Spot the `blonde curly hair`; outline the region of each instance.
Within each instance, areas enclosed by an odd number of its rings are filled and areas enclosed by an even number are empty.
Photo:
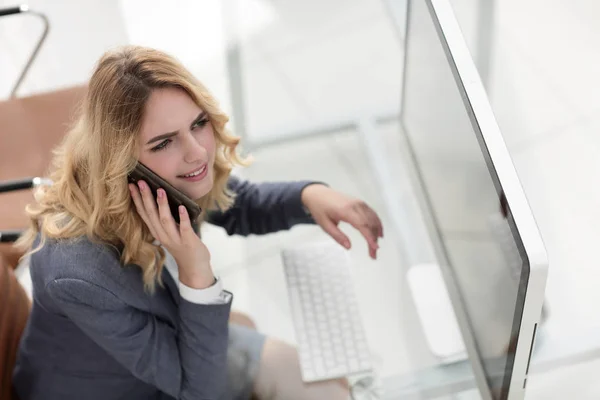
[[[217,148],[214,166],[215,179],[211,192],[197,201],[203,211],[203,218],[207,210],[227,209],[233,201],[233,194],[227,190],[227,181],[234,165],[245,165],[245,161],[235,152],[240,139],[231,135],[225,127],[229,119],[206,88],[176,59],[158,50],[139,46],[124,46],[108,52],[101,57],[89,82],[87,94],[80,107],[78,118],[54,152],[50,175],[53,185],[37,189],[34,202],[25,208],[30,221],[30,227],[15,244],[18,248],[31,254],[41,249],[47,239],[66,239],[87,236],[90,240],[111,245],[120,249],[122,265],[135,264],[142,268],[145,287],[153,292],[156,282],[161,283],[160,276],[165,257],[164,250],[155,244],[147,227],[136,211],[127,186],[127,176],[138,162],[135,157],[145,105],[154,89],[172,87],[183,89],[207,115],[213,127]],[[39,233],[41,240],[35,249],[31,248]]]

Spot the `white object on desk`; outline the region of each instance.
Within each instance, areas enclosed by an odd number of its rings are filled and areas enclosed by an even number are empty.
[[[345,249],[335,242],[318,242],[283,250],[282,255],[290,304],[298,343],[303,381],[310,382],[347,376],[372,370],[371,355],[367,342],[349,269],[350,259]]]

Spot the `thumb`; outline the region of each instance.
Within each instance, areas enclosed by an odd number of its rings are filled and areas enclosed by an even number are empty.
[[[325,232],[327,232],[332,238],[346,249],[350,249],[351,245],[349,238],[340,230],[337,224],[332,221],[328,219],[324,219],[321,223],[321,226]]]

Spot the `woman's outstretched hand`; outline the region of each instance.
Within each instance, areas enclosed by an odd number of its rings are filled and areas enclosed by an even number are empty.
[[[342,222],[349,223],[363,235],[367,242],[371,258],[376,259],[379,246],[377,241],[383,237],[383,227],[380,219],[374,210],[362,200],[350,197],[321,184],[313,184],[304,188],[301,195],[303,204],[309,211],[317,224],[343,247],[349,249],[351,245],[349,238],[339,229],[338,224]]]

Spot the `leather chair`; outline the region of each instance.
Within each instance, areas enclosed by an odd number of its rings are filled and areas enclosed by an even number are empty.
[[[0,101],[0,184],[6,181],[31,177],[45,177],[51,162],[52,150],[63,138],[73,118],[76,107],[85,94],[86,88],[82,86],[26,97]],[[16,278],[14,271],[22,254],[13,247],[11,243],[0,243],[0,400],[16,400],[12,388],[12,376],[19,342],[27,321],[31,304],[26,291]],[[29,225],[24,212],[24,206],[34,199],[31,189],[0,193],[0,231],[25,229]]]
[[[76,108],[83,98],[87,89],[85,85],[61,90],[19,98],[14,98],[0,102],[0,183],[10,180],[46,176],[52,157],[52,149],[60,143],[74,118]],[[23,208],[34,199],[31,190],[22,190],[7,193],[0,193],[0,230],[17,230],[29,227]],[[9,266],[15,267],[21,255],[10,243],[0,243],[0,256],[4,257]]]
[[[4,258],[0,257],[0,399],[13,400],[17,400],[12,389],[12,374],[16,358],[19,342],[27,321],[31,305],[30,300],[24,289],[17,280],[13,271]]]

